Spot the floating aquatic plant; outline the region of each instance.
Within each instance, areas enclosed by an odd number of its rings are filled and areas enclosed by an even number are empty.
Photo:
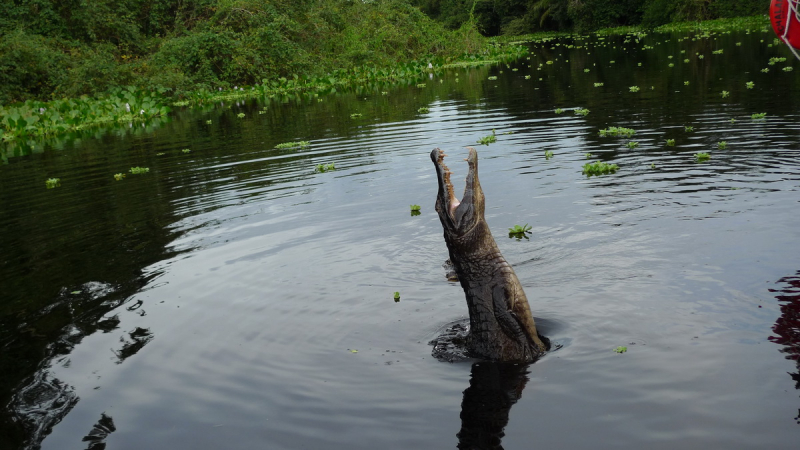
[[[48,189],[52,189],[57,187],[60,186],[60,178],[50,178],[46,180],[46,188]]]
[[[630,92],[639,92],[640,90],[641,89],[637,86],[630,86],[629,89]]]
[[[691,85],[690,84],[690,82],[688,81],[684,81],[684,85],[687,86]],[[688,62],[688,61],[689,60],[685,61]]]
[[[675,146],[675,139],[667,139],[666,141],[666,145],[669,146]]]
[[[627,143],[627,147],[630,149],[632,149],[638,147],[638,142],[634,141],[630,141]]]
[[[592,154],[587,152],[585,155],[586,159],[590,159],[594,156]]]
[[[595,82],[594,85],[594,87],[600,87],[604,86],[604,83],[602,82]]]
[[[767,113],[755,113],[751,115],[751,119],[756,120],[765,119]]]
[[[551,158],[555,155],[554,154],[552,151],[548,150],[546,150],[544,155],[546,159],[550,159]]]
[[[793,70],[793,67],[789,66],[788,66],[781,69],[785,72],[789,72]]]
[[[685,131],[688,132],[693,132],[694,130],[693,126],[685,126]]]
[[[241,119],[245,117],[245,113],[239,113],[238,112],[237,117]]]
[[[211,123],[212,125],[212,120],[206,120],[206,121],[205,123],[210,125]]]
[[[719,149],[726,149],[727,145],[726,141],[721,141],[717,143],[718,150]]]
[[[489,75],[488,80],[497,80],[497,76],[490,76]]]
[[[732,118],[728,121],[732,124],[734,124],[737,120],[734,118]]]
[[[132,174],[142,174],[147,173],[149,172],[149,168],[145,167],[133,167],[128,170]]]
[[[753,89],[754,87],[754,82],[750,81],[748,82],[746,82],[746,88],[749,89]]]
[[[124,179],[126,175],[123,173],[116,173],[118,174],[114,174],[114,176],[115,180],[120,181]]]
[[[277,149],[281,149],[302,148],[306,148],[310,146],[310,141],[297,141],[293,142],[278,143],[274,148]]]
[[[187,154],[191,152],[191,150],[187,148],[188,149],[182,149],[181,151],[185,154]]]
[[[517,225],[509,229],[509,237],[524,238],[528,239],[527,234],[530,233],[531,228],[527,223],[523,226]]]
[[[703,152],[699,152],[694,155],[695,158],[697,162],[702,162],[706,161],[710,159],[710,154]]]
[[[393,297],[395,302],[399,302],[400,300],[400,294],[397,290],[395,293],[394,291],[394,295]]]
[[[528,80],[532,77],[530,75],[526,75],[525,74],[524,79]]]
[[[420,211],[421,208],[420,205],[410,205],[410,210],[413,211]]]
[[[612,127],[614,126],[599,130],[599,134],[601,137],[612,136],[632,137],[636,133],[633,129],[622,127]]]
[[[419,83],[415,85],[417,86],[415,87],[420,88],[424,88],[426,87],[426,83]]]
[[[350,115],[351,119],[354,119],[362,117],[362,114],[360,113],[353,113]]]
[[[574,110],[574,113],[577,115],[586,116],[589,114],[590,110],[585,108],[579,107]]]
[[[329,164],[317,164],[315,167],[315,172],[321,173],[335,170],[335,163],[331,163]]]
[[[598,162],[584,164],[582,173],[590,177],[595,176],[614,173],[618,170],[618,166],[615,164],[611,164],[600,161],[596,161]]]
[[[428,113],[429,113],[429,108],[427,107],[421,107],[419,108],[418,109],[418,113],[423,113],[421,114]]]
[[[554,112],[556,113],[554,114],[559,114],[563,113],[563,109],[559,108],[556,108]]]
[[[617,346],[613,351],[620,354],[627,352],[627,347],[625,346]]]
[[[495,143],[496,141],[496,135],[494,130],[492,130],[492,134],[487,136],[481,137],[477,142],[477,143],[488,146],[491,143]]]
[[[729,97],[730,93],[731,92],[727,91],[723,90],[721,93],[721,97],[724,98],[725,98]]]

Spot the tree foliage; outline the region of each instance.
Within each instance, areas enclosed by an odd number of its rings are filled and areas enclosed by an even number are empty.
[[[769,0],[414,0],[414,4],[427,14],[451,29],[456,28],[469,19],[471,10],[480,31],[486,35],[509,34],[513,35],[548,30],[559,30],[590,31],[602,28],[626,25],[658,26],[672,21],[701,20],[725,17],[747,16],[767,13]]]
[[[484,45],[472,22],[465,21],[466,27],[449,31],[404,0],[0,0],[4,13],[0,19],[0,103],[36,98],[41,99],[103,92],[112,86],[127,84],[149,89],[167,88],[179,93],[187,89],[224,87],[255,83],[265,78],[290,77],[295,74],[321,75],[335,68],[347,68],[365,64],[387,66],[403,60],[424,58],[428,55],[448,56],[478,50]]]

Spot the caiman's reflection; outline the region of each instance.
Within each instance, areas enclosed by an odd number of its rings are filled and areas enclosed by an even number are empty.
[[[800,390],[800,270],[795,275],[782,278],[777,282],[784,285],[781,289],[770,289],[770,292],[777,293],[776,298],[781,304],[781,316],[777,319],[773,329],[775,335],[769,337],[770,341],[784,346],[781,352],[785,354],[787,359],[793,360],[798,366],[798,372],[788,374],[795,382],[795,388]],[[800,425],[800,409],[795,419]]]
[[[504,429],[508,422],[510,409],[520,398],[527,382],[528,364],[523,364],[488,362],[476,362],[472,367],[469,387],[464,392],[461,411],[462,426],[457,435],[459,440],[457,448],[464,450],[502,449],[501,440],[504,435]]]

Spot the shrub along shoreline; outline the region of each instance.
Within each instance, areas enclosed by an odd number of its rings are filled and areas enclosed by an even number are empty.
[[[263,78],[252,84],[230,86],[227,82],[213,88],[204,83],[195,84],[194,89],[132,86],[115,86],[93,96],[85,95],[57,100],[30,100],[0,107],[0,145],[17,144],[24,146],[47,138],[84,130],[119,124],[147,123],[168,117],[174,107],[194,106],[223,101],[293,95],[302,95],[311,98],[362,87],[380,90],[392,85],[414,83],[430,73],[441,73],[445,68],[502,62],[528,55],[528,49],[517,44],[575,34],[546,32],[531,35],[485,39],[478,34],[473,22],[454,32],[444,32],[457,41],[450,49],[441,48],[438,54],[429,53],[408,62],[359,65],[332,70],[322,75],[297,75]],[[671,24],[651,30],[656,32],[762,28],[770,26],[767,16]],[[646,31],[636,26],[599,30],[596,34],[621,34]],[[458,53],[453,50],[474,50]]]

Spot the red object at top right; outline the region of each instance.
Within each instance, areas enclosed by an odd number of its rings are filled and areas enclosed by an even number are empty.
[[[800,49],[800,10],[798,9],[800,0],[772,0],[770,7],[770,17],[773,28],[779,38],[787,44],[796,49]]]

